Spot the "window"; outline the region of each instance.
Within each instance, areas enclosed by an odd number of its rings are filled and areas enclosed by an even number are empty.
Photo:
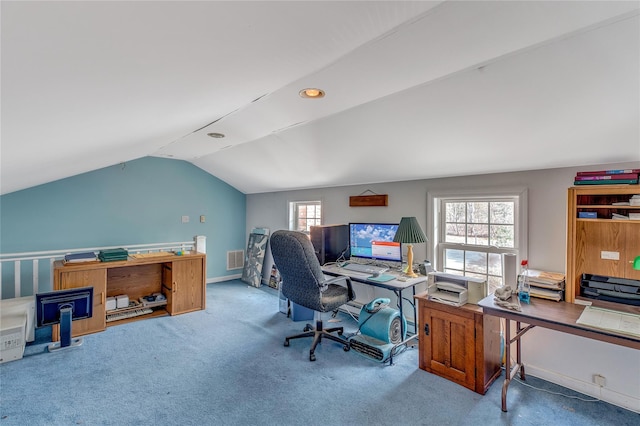
[[[289,229],[303,232],[309,235],[311,226],[316,226],[321,225],[322,220],[321,203],[320,201],[306,201],[302,202],[290,202],[290,212]]]
[[[502,285],[503,254],[515,254],[518,259],[526,258],[526,189],[509,193],[474,195],[445,195],[429,198],[434,210],[434,228],[431,233],[434,243],[437,270],[453,274],[480,278],[487,280],[490,293]]]

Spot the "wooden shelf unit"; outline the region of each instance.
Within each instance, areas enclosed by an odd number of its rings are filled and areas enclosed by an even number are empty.
[[[640,213],[640,206],[611,205],[614,203],[629,201],[632,195],[640,194],[640,185],[587,185],[568,188],[567,219],[566,301],[573,302],[580,297],[580,281],[583,273],[640,280],[640,271],[634,270],[631,263],[636,256],[640,255],[640,220],[617,220],[611,219],[613,213],[627,215],[631,212]],[[578,218],[578,212],[597,212],[598,218]],[[610,303],[587,299],[597,305],[610,305]]]
[[[468,304],[458,307],[428,300],[428,295],[424,293],[416,296],[418,305],[419,367],[424,370],[448,379],[480,394],[484,395],[493,381],[501,375],[500,344],[500,326],[498,317],[483,314],[482,309],[478,305]]]
[[[71,264],[65,264],[61,261],[54,262],[54,290],[92,286],[94,290],[93,317],[73,322],[72,332],[74,337],[102,331],[107,327],[160,316],[175,315],[205,309],[206,256],[202,254],[190,254],[182,256],[172,255],[112,262],[98,262]],[[167,300],[166,305],[155,307],[152,313],[106,323],[106,298],[126,294],[130,300],[139,300],[139,298],[154,293],[163,293]],[[59,326],[53,326],[52,335],[53,342],[59,340]]]

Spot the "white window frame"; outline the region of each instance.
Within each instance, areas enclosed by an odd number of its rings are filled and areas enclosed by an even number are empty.
[[[460,247],[470,251],[477,251],[489,253],[514,253],[517,257],[517,265],[523,259],[528,259],[528,189],[523,187],[512,187],[477,190],[458,190],[427,192],[427,236],[429,240],[427,256],[432,262],[437,271],[442,271],[444,266],[444,252],[446,248]],[[445,243],[444,238],[444,213],[441,209],[443,201],[515,201],[514,210],[514,248],[502,248],[465,244]]]
[[[300,206],[317,205],[321,207],[320,221],[319,225],[323,223],[323,215],[322,200],[313,200],[311,201],[293,201],[289,202],[289,230],[298,230],[297,226],[298,214]],[[308,230],[302,231],[309,236],[309,228]]]

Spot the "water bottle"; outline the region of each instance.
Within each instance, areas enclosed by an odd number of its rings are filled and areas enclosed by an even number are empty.
[[[519,276],[518,283],[518,297],[521,302],[526,303],[530,303],[530,286],[528,276],[528,260],[521,260],[521,272]]]

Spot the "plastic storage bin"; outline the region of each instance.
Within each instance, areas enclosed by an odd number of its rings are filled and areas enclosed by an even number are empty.
[[[312,310],[297,304],[291,301],[291,316],[294,321],[306,321],[314,319],[314,311]]]

